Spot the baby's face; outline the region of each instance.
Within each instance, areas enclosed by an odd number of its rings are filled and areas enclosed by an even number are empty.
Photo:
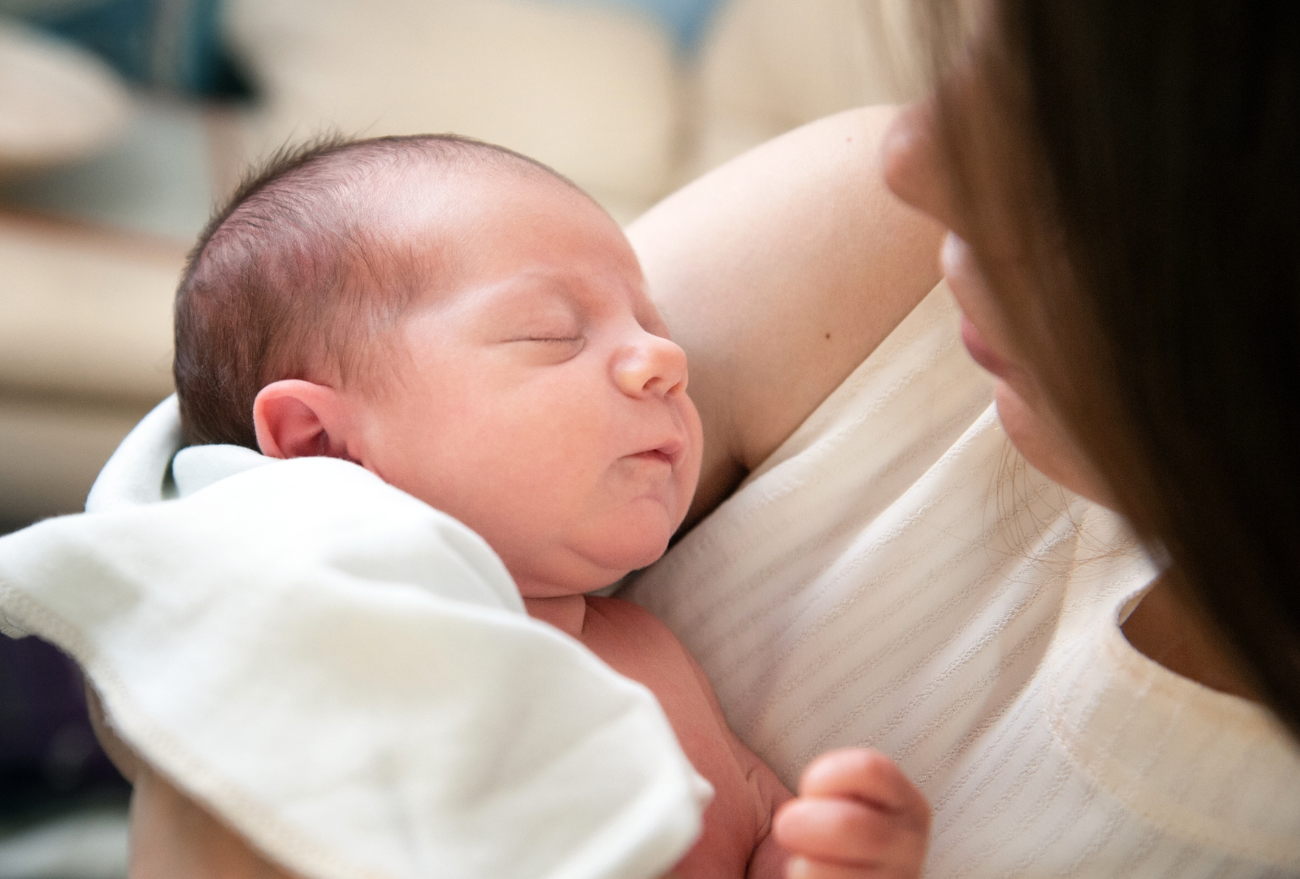
[[[699,417],[687,393],[687,361],[648,299],[637,260],[618,226],[588,200],[553,181],[496,173],[458,179],[421,207],[410,228],[435,230],[443,244],[425,254],[451,276],[442,289],[428,291],[398,332],[405,355],[395,360],[395,376],[369,395],[365,407],[365,461],[380,477],[470,525],[500,554],[526,598],[571,594],[605,585],[659,557],[687,511],[699,473],[702,441]]]

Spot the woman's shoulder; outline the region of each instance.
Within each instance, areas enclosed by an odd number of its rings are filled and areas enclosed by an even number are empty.
[[[766,458],[884,339],[937,282],[938,226],[894,197],[884,185],[879,153],[893,113],[891,108],[869,108],[831,116],[777,138],[711,172],[663,201],[628,229],[651,291],[674,337],[691,358],[691,392],[704,420],[706,457],[691,522],[716,505],[750,469]]]

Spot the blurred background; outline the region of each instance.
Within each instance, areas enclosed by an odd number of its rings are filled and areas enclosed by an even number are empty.
[[[171,298],[189,244],[250,163],[279,145],[331,129],[352,135],[452,131],[499,143],[545,161],[586,189],[625,223],[668,192],[755,144],[818,117],[861,104],[908,99],[917,89],[919,66],[911,48],[907,0],[0,0],[0,534],[49,516],[79,511],[96,474],[127,430],[171,390]],[[76,668],[48,644],[0,637],[0,877],[125,877],[127,787],[94,743]]]

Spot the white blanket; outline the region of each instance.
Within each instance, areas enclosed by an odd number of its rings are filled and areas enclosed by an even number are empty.
[[[288,869],[313,877],[493,877],[652,877],[669,869],[694,840],[709,790],[686,759],[650,691],[615,674],[577,642],[526,616],[513,582],[495,554],[469,529],[350,463],[326,459],[273,461],[243,448],[212,446],[181,450],[175,402],[170,399],[144,420],[106,467],[82,515],[52,519],[0,540],[0,629],[11,635],[38,634],[74,656],[100,695],[113,729],[168,777]]]

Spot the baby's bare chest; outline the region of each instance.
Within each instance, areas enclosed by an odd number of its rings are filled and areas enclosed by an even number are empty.
[[[750,776],[752,756],[733,746],[734,737],[720,712],[710,686],[676,638],[644,609],[612,599],[590,599],[582,642],[619,673],[648,687],[657,697],[693,767],[713,785],[716,795],[705,814],[705,833],[677,871],[680,876],[743,876],[752,850],[766,828],[771,808]]]

